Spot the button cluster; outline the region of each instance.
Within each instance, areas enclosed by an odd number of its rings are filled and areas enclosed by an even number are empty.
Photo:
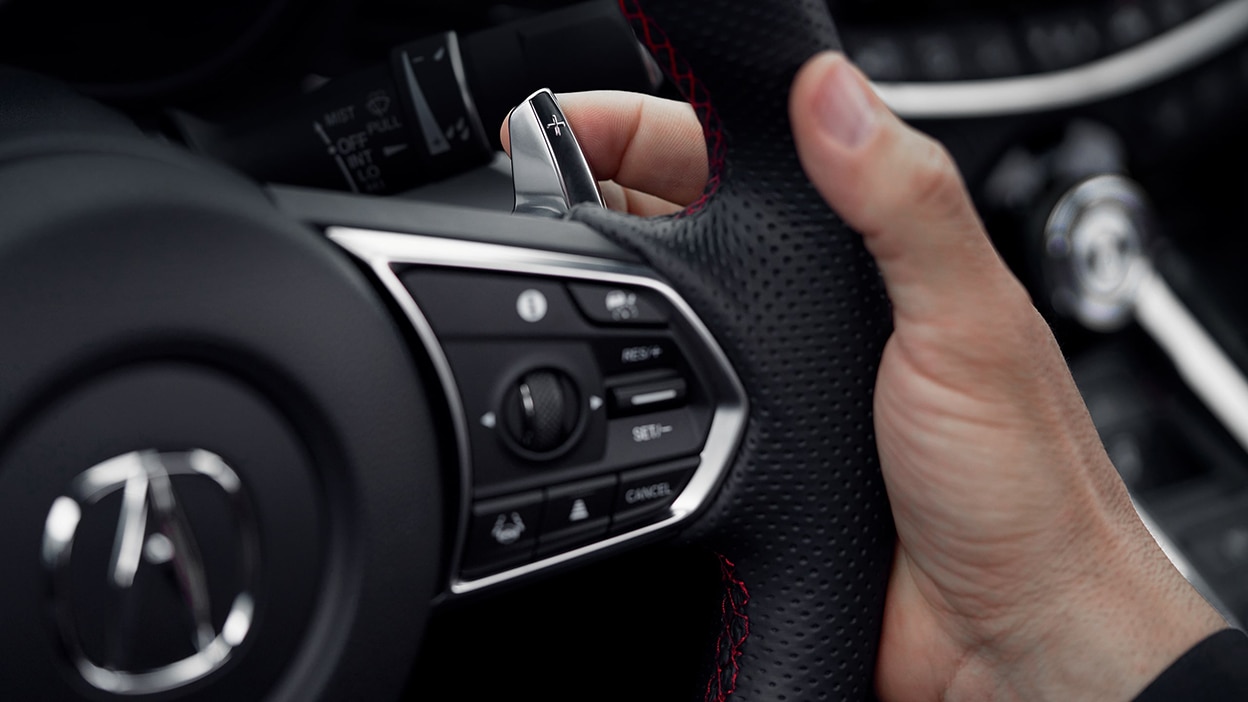
[[[659,291],[645,287],[538,276],[440,268],[412,268],[400,276],[436,335],[446,356],[467,421],[472,503],[460,577],[471,580],[574,549],[662,519],[696,468],[711,425],[715,399],[700,381],[706,372],[691,365],[673,321],[679,314]]]
[[[875,22],[841,26],[847,52],[871,79],[879,81],[950,81],[988,79],[1068,69],[1140,44],[1176,26],[1217,4],[1219,0],[1117,0],[1088,4],[1079,8],[1027,12],[1006,21],[989,13],[954,23],[929,23],[916,30],[894,27],[884,17]]]
[[[670,464],[623,472],[479,502],[473,507],[467,547],[461,569],[466,579],[479,578],[549,556],[568,551],[615,533],[620,533],[662,520],[698,465],[696,458]]]

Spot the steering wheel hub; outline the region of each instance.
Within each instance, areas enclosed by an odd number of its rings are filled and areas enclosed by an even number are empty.
[[[182,699],[257,698],[392,697],[403,684],[432,596],[441,556],[441,454],[417,364],[386,308],[358,270],[324,238],[282,217],[252,185],[174,151],[127,135],[87,132],[72,138],[0,130],[0,301],[0,496],[6,530],[0,551],[9,573],[0,607],[7,658],[2,689],[16,698],[71,699],[85,694],[128,695],[177,690]]]

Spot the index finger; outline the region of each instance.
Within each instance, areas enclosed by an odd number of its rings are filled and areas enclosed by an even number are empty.
[[[705,188],[709,173],[706,144],[701,127],[690,104],[640,94],[612,91],[562,94],[558,96],[560,106],[573,129],[594,174],[599,180],[612,180],[622,186],[674,203],[685,205],[697,199]],[[508,122],[501,127],[501,138],[504,149],[510,150]]]

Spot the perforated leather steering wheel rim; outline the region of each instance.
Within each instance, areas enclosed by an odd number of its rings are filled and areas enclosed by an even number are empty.
[[[872,395],[880,356],[891,329],[891,313],[879,275],[858,234],[829,209],[801,171],[787,118],[788,90],[799,67],[816,52],[840,46],[825,2],[807,0],[699,2],[692,0],[621,0],[621,8],[662,68],[696,109],[707,139],[711,176],[703,197],[674,217],[643,219],[582,206],[573,216],[638,254],[682,294],[717,338],[745,386],[752,407],[745,437],[718,496],[685,536],[720,553],[725,585],[723,630],[717,644],[717,669],[707,688],[707,699],[864,699],[872,697],[875,657],[895,537],[879,465],[872,423]]]

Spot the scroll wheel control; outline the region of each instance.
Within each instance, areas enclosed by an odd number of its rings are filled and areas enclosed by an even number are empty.
[[[573,381],[564,373],[554,370],[539,370],[526,373],[510,389],[504,401],[503,417],[506,429],[515,443],[525,450],[539,455],[555,452],[564,447],[573,437],[581,418],[579,394]]]
[[[562,217],[575,205],[587,203],[605,207],[600,191],[583,153],[553,94],[547,89],[542,89],[532,95],[513,111],[509,120],[509,129],[515,199],[514,212]]]

